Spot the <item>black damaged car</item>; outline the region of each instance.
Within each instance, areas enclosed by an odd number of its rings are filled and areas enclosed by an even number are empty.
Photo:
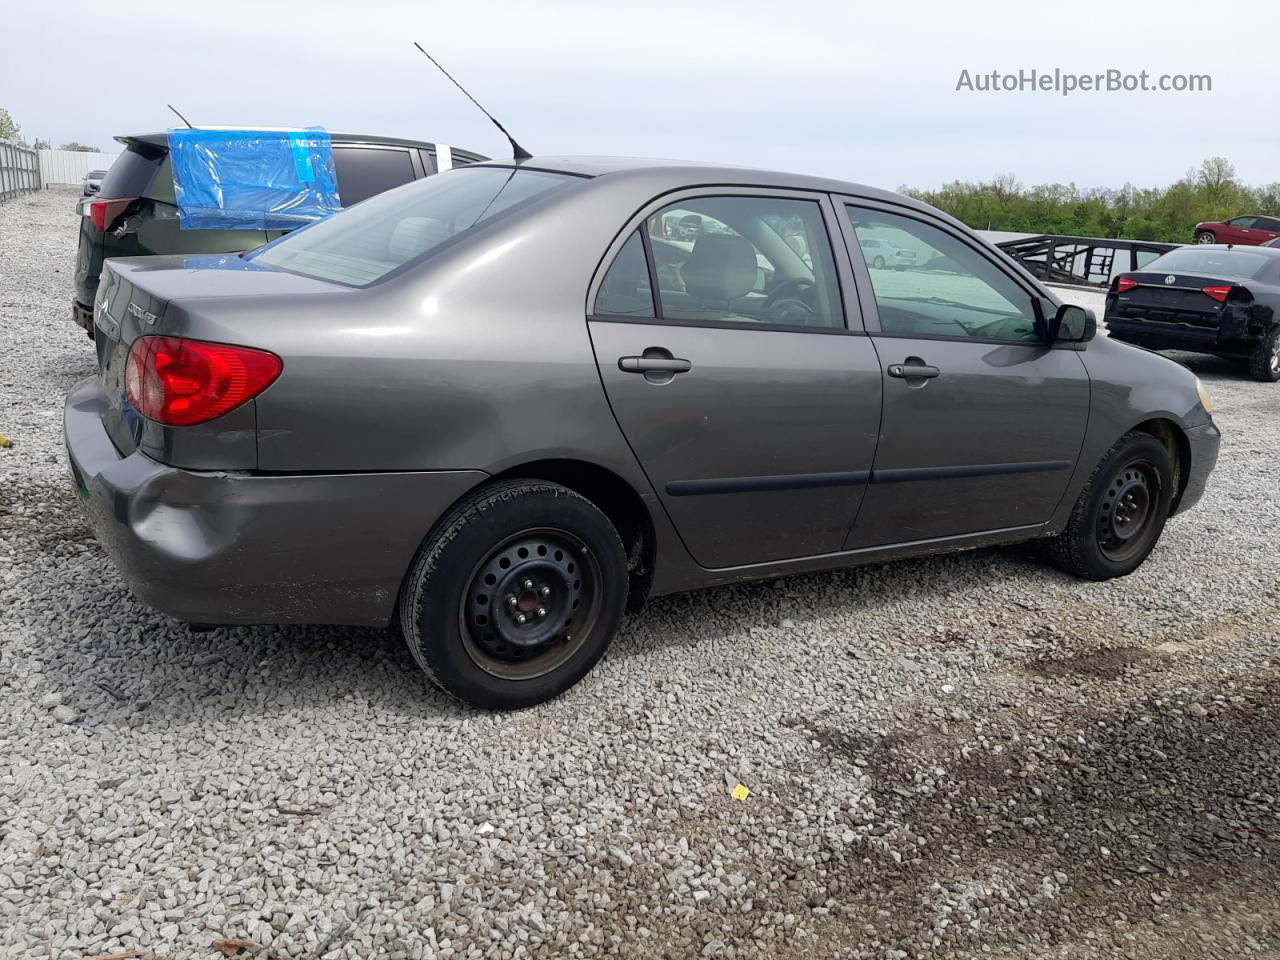
[[[1204,353],[1246,362],[1252,378],[1268,382],[1280,381],[1280,248],[1202,244],[1174,249],[1150,263],[1143,271],[1122,274],[1113,281],[1106,300],[1105,323],[1112,338],[1154,350],[1172,349]]]

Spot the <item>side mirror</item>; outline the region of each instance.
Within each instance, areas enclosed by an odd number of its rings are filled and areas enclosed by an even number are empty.
[[[1061,305],[1048,325],[1051,342],[1074,343],[1086,343],[1096,337],[1097,327],[1096,314],[1091,309],[1069,304]]]

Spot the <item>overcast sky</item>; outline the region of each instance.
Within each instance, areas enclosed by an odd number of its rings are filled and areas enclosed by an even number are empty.
[[[566,0],[391,2],[387,0],[221,0],[217,3],[145,0],[6,3],[0,96],[28,139],[78,140],[112,150],[111,135],[167,128],[176,122],[164,104],[171,101],[195,123],[306,126],[445,141],[495,156],[506,155],[506,141],[410,45],[421,41],[534,153],[661,156],[734,163],[824,175],[891,188],[1013,173],[1025,184],[1075,181],[1080,187],[1167,184],[1210,155],[1228,156],[1247,183],[1280,181],[1279,4],[1275,0],[1104,2],[879,0],[595,3]],[[1212,93],[957,93],[959,75],[1033,70],[1211,73]]]

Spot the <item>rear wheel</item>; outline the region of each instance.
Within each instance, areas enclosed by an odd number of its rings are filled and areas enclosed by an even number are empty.
[[[881,256],[876,256],[873,261],[873,267],[879,269],[883,269],[886,264],[885,259]]]
[[[1266,382],[1275,382],[1280,381],[1280,327],[1257,344],[1249,359],[1249,370],[1253,379]]]
[[[626,560],[622,544],[608,518],[589,501],[565,487],[541,481],[505,481],[481,489],[454,508],[429,537],[411,571],[400,600],[400,623],[411,653],[430,678],[447,693],[473,706],[491,709],[518,709],[551,699],[578,681],[601,658],[619,625],[627,592]]]
[[[1210,231],[1202,231],[1196,234],[1195,239],[1196,243],[1205,244],[1211,244],[1216,243],[1216,236]]]
[[[1081,578],[1100,581],[1129,574],[1145,561],[1161,535],[1170,510],[1175,481],[1170,454],[1159,440],[1147,433],[1131,432],[1123,437],[1107,452],[1079,497],[1064,532],[1050,542],[1050,556],[1058,567]]]

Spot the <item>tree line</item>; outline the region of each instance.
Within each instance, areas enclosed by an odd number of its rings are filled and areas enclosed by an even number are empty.
[[[1080,189],[1074,184],[1048,184],[1025,187],[1011,174],[983,182],[953,181],[936,190],[902,188],[902,192],[942,209],[973,228],[1015,232],[1085,236],[1182,243],[1192,242],[1195,223],[1251,214],[1280,216],[1280,181],[1256,188],[1240,183],[1231,163],[1223,157],[1212,157],[1168,187],[1140,188],[1128,183],[1121,187]]]
[[[7,109],[0,107],[0,140],[9,141],[24,147],[36,149],[51,149],[52,145],[48,140],[37,139],[32,143],[28,143],[26,139],[22,134],[20,126],[16,123]],[[100,152],[96,147],[73,141],[62,145],[57,149],[81,152]]]

